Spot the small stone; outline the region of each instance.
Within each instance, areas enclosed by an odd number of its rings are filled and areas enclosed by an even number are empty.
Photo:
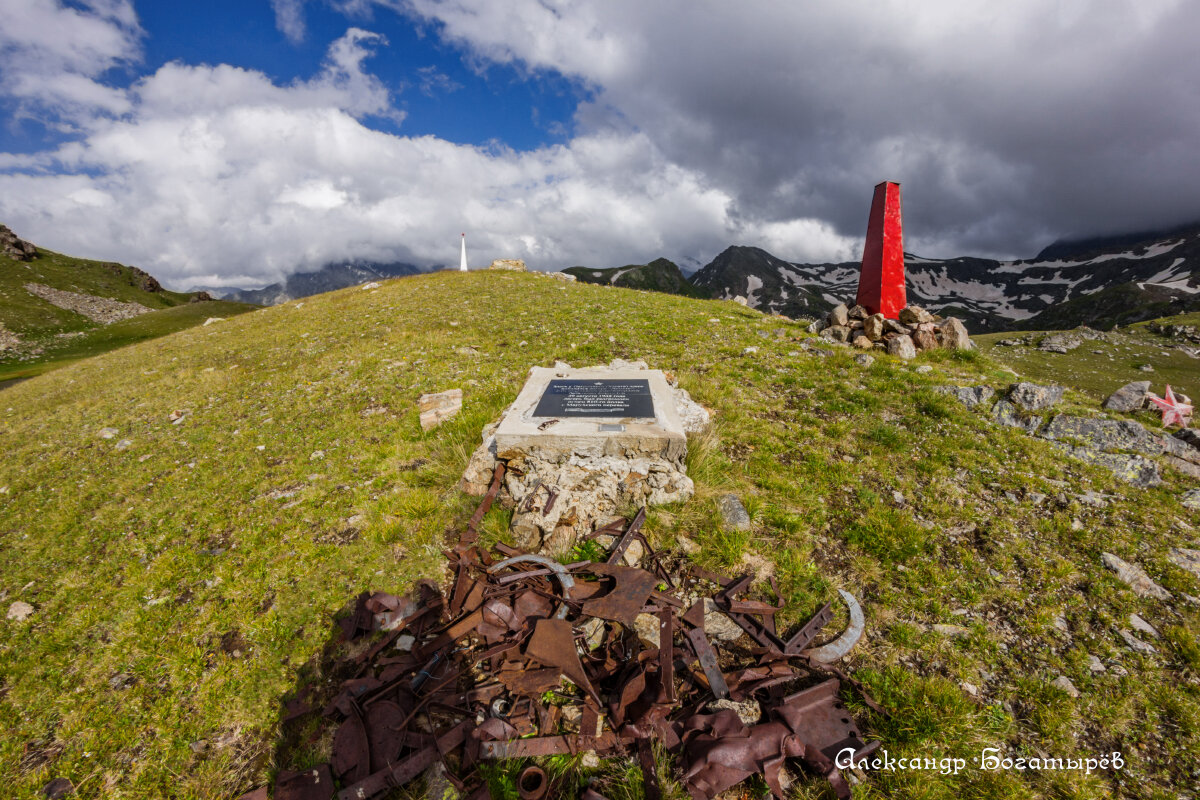
[[[830,326],[848,326],[849,322],[848,309],[845,304],[839,304],[829,312],[828,319]]]
[[[865,368],[870,366],[874,363],[875,359],[870,355],[864,353],[856,356],[855,361],[858,365]]]
[[[848,326],[832,325],[821,331],[820,337],[833,341],[840,342],[849,342],[852,332]]]
[[[889,354],[905,360],[911,359],[916,357],[917,353],[915,346],[911,337],[907,335],[898,335],[887,342],[887,350]]]
[[[118,429],[113,427],[105,427],[100,430],[98,434],[101,439],[112,439],[119,433]]]
[[[959,684],[966,694],[972,697],[977,697],[979,694],[979,688],[972,683],[966,682]]]
[[[1138,367],[1139,370],[1143,372],[1150,373],[1155,371],[1153,366],[1149,364],[1143,364]]]
[[[1060,674],[1052,683],[1052,685],[1062,690],[1071,697],[1076,699],[1080,697],[1080,692],[1066,676]]]
[[[1145,402],[1151,385],[1151,381],[1138,381],[1126,384],[1114,392],[1103,402],[1102,407],[1109,410],[1124,412],[1131,412],[1141,409]]]
[[[1146,655],[1151,655],[1157,653],[1157,649],[1153,646],[1135,637],[1131,632],[1124,630],[1118,630],[1118,633],[1128,646],[1136,652]]]
[[[694,555],[700,552],[701,546],[693,540],[685,536],[681,535],[677,537],[676,542],[682,551],[687,555]]]
[[[46,784],[42,789],[43,795],[49,800],[59,800],[75,792],[74,784],[68,779],[63,777],[57,777]]]
[[[1099,658],[1094,655],[1090,655],[1088,664],[1090,672],[1097,674],[1105,672],[1106,668]]]
[[[310,455],[310,461],[323,460],[325,457],[325,451],[321,450],[315,450]]]
[[[1129,618],[1130,625],[1136,630],[1146,634],[1156,639],[1160,637],[1159,632],[1151,625],[1137,614],[1131,614]]]
[[[128,448],[132,445],[132,440],[128,439],[122,439],[117,442],[114,449],[118,451],[122,451]]]
[[[919,374],[927,374],[933,371],[933,367],[929,365],[920,365],[915,368],[915,371]]]
[[[401,634],[395,641],[395,650],[402,652],[411,652],[416,642],[416,637],[410,634]]]
[[[901,506],[905,505],[906,499],[902,492],[893,489],[892,493],[892,497],[893,501],[896,505]]]
[[[733,302],[743,306],[748,306],[749,304],[748,299],[743,296],[738,296],[733,298]]]
[[[725,529],[743,531],[750,530],[752,523],[751,518],[739,498],[733,494],[724,494],[717,500]]]
[[[1190,572],[1198,578],[1200,578],[1200,550],[1183,548],[1171,548],[1168,554],[1168,559],[1177,566]]]
[[[971,634],[971,629],[963,626],[951,624],[938,623],[932,626],[933,631],[944,636],[955,638],[967,636]]]
[[[741,722],[747,726],[757,725],[761,721],[762,713],[760,704],[752,699],[740,703],[729,699],[718,699],[708,703],[707,710],[711,712],[722,710],[731,710],[735,712]]]
[[[209,744],[207,740],[202,739],[190,743],[189,748],[192,752],[198,755],[202,755],[208,750]]]
[[[936,334],[932,331],[921,328],[914,331],[911,337],[916,348],[921,351],[926,351],[938,349],[940,345]]]
[[[428,431],[438,426],[447,420],[454,417],[461,411],[463,394],[461,389],[453,389],[446,391],[421,395],[418,402],[420,424],[424,431]]]
[[[1171,600],[1171,594],[1165,589],[1150,578],[1140,566],[1126,562],[1115,555],[1106,552],[1101,554],[1104,566],[1116,573],[1117,577],[1130,586],[1133,591],[1140,596],[1153,598],[1161,600]]]
[[[1011,386],[1008,393],[1008,399],[1016,406],[1026,411],[1037,411],[1049,408],[1059,403],[1062,399],[1064,390],[1062,386],[1055,385],[1043,386],[1027,382],[1020,382]]]
[[[911,305],[899,311],[898,317],[898,321],[903,324],[910,325],[934,321],[933,315],[919,306]]]
[[[877,313],[866,318],[864,321],[863,333],[872,341],[878,341],[883,337],[884,329],[884,319],[883,315]]]
[[[20,622],[26,620],[33,614],[35,610],[33,606],[23,601],[16,601],[10,605],[6,615],[6,619]]]
[[[1182,495],[1179,502],[1187,509],[1200,511],[1200,489],[1192,489]]]
[[[594,769],[599,768],[601,764],[601,760],[595,750],[587,750],[582,755],[580,763],[583,768]]]
[[[760,349],[756,346],[750,346],[743,349],[743,355],[751,355],[757,353]]]
[[[634,619],[634,629],[642,643],[648,647],[656,649],[660,647],[661,640],[660,627],[660,620],[655,614],[641,613]]]
[[[703,601],[704,607],[704,624],[705,630],[710,639],[718,641],[731,642],[736,640],[742,636],[744,632],[742,628],[719,609],[713,599],[705,597]]]

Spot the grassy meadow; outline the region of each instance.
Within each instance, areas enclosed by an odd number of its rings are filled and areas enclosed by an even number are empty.
[[[698,543],[702,565],[730,572],[766,563],[786,596],[785,622],[801,622],[844,587],[860,598],[868,633],[844,664],[892,714],[873,716],[848,694],[869,738],[880,738],[892,756],[969,759],[962,772],[878,771],[855,787],[855,798],[1179,798],[1200,782],[1200,610],[1183,596],[1200,596],[1200,580],[1167,560],[1171,547],[1198,547],[1197,514],[1179,504],[1188,480],[1167,470],[1163,487],[1141,491],[1016,431],[994,427],[933,387],[1011,383],[1011,369],[980,353],[933,352],[907,363],[883,355],[863,368],[846,349],[812,356],[802,325],[729,303],[557,281],[532,274],[443,272],[313,297],[113,350],[0,390],[0,608],[22,600],[35,608],[28,620],[0,620],[0,781],[13,798],[35,798],[52,777],[68,777],[82,798],[231,798],[270,779],[275,770],[327,758],[327,740],[281,756],[280,703],[320,668],[337,619],[363,589],[405,592],[417,579],[444,577],[443,545],[463,526],[477,503],[455,487],[482,428],[516,397],[529,367],[563,360],[577,366],[639,358],[674,374],[695,399],[715,411],[713,430],[691,440],[688,464],[698,492],[689,503],[651,509],[645,529],[658,548],[673,549],[682,535]],[[976,766],[983,747],[1011,756],[1085,758],[1120,750],[1126,765],[1119,771],[984,771]],[[1102,550],[1140,564],[1175,597],[1167,602],[1140,598],[1100,565]],[[428,434],[417,424],[417,396],[457,387],[464,391],[463,413]],[[600,767],[596,786],[614,800],[642,797],[637,767],[619,763]],[[750,532],[723,532],[715,498],[728,491],[740,495],[755,521]],[[1135,654],[1118,635],[1135,612],[1159,630],[1155,654]],[[509,512],[497,507],[484,519],[485,542],[505,539]],[[822,782],[805,778],[791,790],[793,798],[832,798]],[[1065,408],[1096,408],[1087,386],[1068,394]],[[1052,683],[1061,675],[1079,689],[1078,699]],[[585,774],[576,760],[553,765]]]

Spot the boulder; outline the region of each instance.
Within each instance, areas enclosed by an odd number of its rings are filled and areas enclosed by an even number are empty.
[[[1192,489],[1183,494],[1180,498],[1181,505],[1190,510],[1200,511],[1200,489]]]
[[[848,326],[849,322],[848,310],[845,304],[838,304],[828,313],[828,319],[830,326]]]
[[[935,391],[953,396],[971,410],[979,405],[988,401],[994,396],[994,390],[987,386],[965,387],[935,387]]]
[[[1168,552],[1168,559],[1177,566],[1190,572],[1196,577],[1200,579],[1200,550],[1195,549],[1173,548]]]
[[[871,339],[864,335],[860,335],[855,337],[852,344],[855,348],[863,350],[869,350],[873,348],[874,344]]]
[[[938,336],[942,347],[947,349],[966,350],[972,349],[973,345],[965,325],[958,319],[954,317],[949,317],[941,322]]]
[[[823,330],[820,335],[824,338],[839,342],[849,342],[851,335],[851,330],[848,326],[842,325],[831,325]]]
[[[1102,562],[1105,567],[1114,572],[1119,579],[1129,585],[1134,592],[1140,596],[1163,600],[1171,600],[1171,594],[1165,589],[1150,578],[1140,566],[1127,562],[1112,553],[1103,552],[1101,558]]]
[[[1111,453],[1102,452],[1086,447],[1074,447],[1064,446],[1069,455],[1082,461],[1102,466],[1110,470],[1117,478],[1139,488],[1147,488],[1160,485],[1162,481],[1157,462],[1137,454]]]
[[[912,333],[912,328],[906,325],[901,324],[895,320],[885,318],[883,322],[883,327],[884,333],[893,333],[901,335],[908,335]]]
[[[717,501],[719,510],[721,514],[724,528],[728,530],[745,531],[750,530],[752,524],[750,516],[738,497],[730,493],[721,496]]]
[[[863,330],[865,334],[872,342],[880,340],[883,336],[884,330],[884,318],[882,314],[875,314],[865,318]]]
[[[1074,439],[1094,449],[1106,451],[1121,450],[1150,455],[1160,455],[1164,449],[1163,440],[1134,421],[1126,419],[1090,418],[1064,414],[1055,415],[1042,435],[1049,439]]]
[[[898,321],[903,324],[910,325],[926,322],[933,322],[934,318],[932,314],[921,307],[910,305],[899,312],[898,317]]]
[[[1027,411],[1035,411],[1047,409],[1057,404],[1062,400],[1064,389],[1057,385],[1042,386],[1028,382],[1020,382],[1011,386],[1008,392],[1008,399],[1016,406]]]
[[[916,357],[917,353],[913,340],[909,335],[898,335],[888,341],[887,348],[889,354],[906,360],[911,359]]]
[[[857,304],[848,310],[848,316],[850,320],[865,320],[870,316],[870,312],[862,306]]]
[[[487,269],[494,270],[527,271],[527,267],[524,261],[519,259],[494,259]]]
[[[999,425],[1021,429],[1030,434],[1034,434],[1041,426],[1043,418],[1039,416],[1022,417],[1018,414],[1017,407],[1007,400],[998,400],[993,409],[993,421]]]
[[[1147,381],[1138,381],[1128,383],[1111,394],[1101,405],[1104,409],[1122,412],[1131,412],[1141,409],[1146,402],[1151,382]]]
[[[939,343],[937,335],[931,330],[926,329],[922,327],[915,330],[911,336],[912,341],[917,349],[922,351],[938,349]]]
[[[1065,333],[1046,335],[1041,341],[1037,349],[1043,352],[1049,352],[1053,353],[1064,354],[1078,347],[1082,344],[1082,339],[1073,334]]]
[[[458,414],[462,407],[463,394],[461,389],[452,389],[444,392],[421,395],[418,402],[420,424],[424,431],[429,431]]]

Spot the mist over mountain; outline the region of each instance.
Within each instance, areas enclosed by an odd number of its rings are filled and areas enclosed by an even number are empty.
[[[400,262],[347,261],[328,264],[316,271],[292,273],[282,282],[274,283],[260,289],[209,289],[210,294],[225,299],[262,305],[274,305],[305,297],[372,281],[418,274],[438,268],[423,269],[410,263]]]

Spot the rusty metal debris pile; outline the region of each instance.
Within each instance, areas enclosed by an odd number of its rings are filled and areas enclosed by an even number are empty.
[[[409,783],[441,762],[446,779],[467,799],[491,797],[477,767],[481,761],[584,753],[637,758],[643,771],[645,797],[661,798],[652,743],[657,742],[673,756],[677,778],[694,800],[709,800],[753,775],[761,775],[775,797],[782,797],[789,759],[829,781],[839,797],[850,798],[849,788],[833,761],[847,749],[862,758],[879,743],[867,744],[838,696],[845,675],[817,661],[818,651],[804,651],[833,616],[828,605],[787,639],[776,628],[775,614],[784,606],[774,585],[776,603],[746,597],[752,577],[728,578],[686,564],[670,572],[640,532],[644,509],[626,526],[623,520],[592,535],[619,536],[606,560],[563,564],[500,545],[493,554],[477,546],[475,529],[496,494],[504,467],[499,466],[490,491],[449,556],[454,577],[446,592],[424,582],[407,598],[380,593],[360,595],[353,615],[341,622],[347,641],[384,633],[352,659],[353,674],[322,713],[337,723],[329,765],[280,775],[273,795],[280,800],[327,800],[335,795],[340,800],[367,800]],[[567,797],[543,769],[530,765],[516,780],[521,798]],[[717,610],[749,638],[727,643],[705,629]],[[645,548],[647,569],[622,564],[623,554],[635,539]],[[604,798],[593,786],[579,795],[590,800]],[[287,715],[296,718],[308,709],[296,701]]]

